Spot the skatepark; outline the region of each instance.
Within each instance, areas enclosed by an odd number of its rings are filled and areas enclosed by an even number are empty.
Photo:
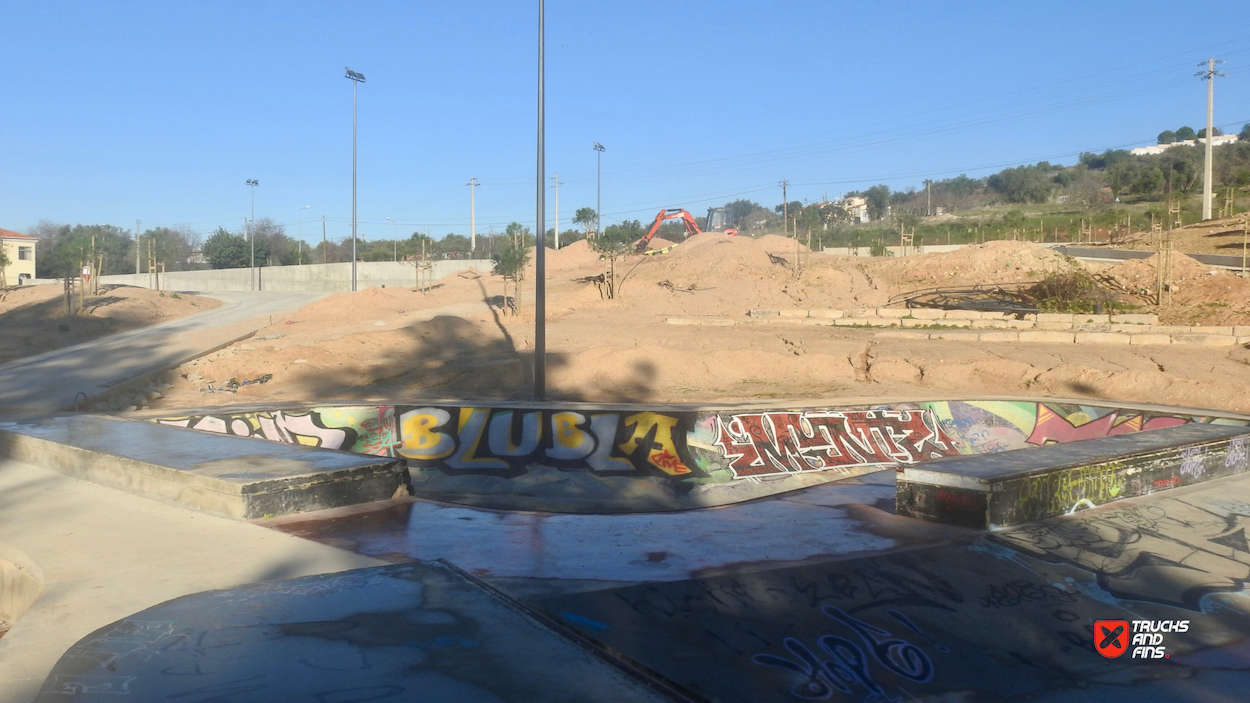
[[[1250,516],[1250,421],[1235,372],[1243,347],[1235,319],[1225,329],[1183,330],[1163,312],[1148,320],[893,316],[883,270],[830,268],[812,279],[847,278],[842,300],[779,296],[767,290],[671,293],[644,318],[660,279],[685,287],[662,260],[636,274],[636,297],[602,301],[571,280],[598,261],[570,262],[554,289],[554,399],[525,400],[526,317],[509,318],[488,302],[499,283],[479,272],[450,273],[436,291],[220,293],[221,307],[147,329],[7,364],[0,434],[0,499],[11,518],[1,527],[0,700],[387,700],[1055,700],[1237,700],[1246,682],[1250,555],[1244,531]],[[1188,623],[1110,658],[1096,651],[1098,620]],[[604,368],[577,335],[607,337],[603,320],[615,320],[616,339],[658,325],[655,347],[615,357],[633,376]],[[745,241],[701,256],[772,266]],[[1026,364],[1044,364],[1030,385],[1010,380]],[[1187,371],[1180,359],[1209,360],[1212,371]],[[919,262],[881,262],[914,277]],[[1149,359],[1158,369],[1134,369],[1133,358]],[[1096,361],[1124,358],[1118,370]]]

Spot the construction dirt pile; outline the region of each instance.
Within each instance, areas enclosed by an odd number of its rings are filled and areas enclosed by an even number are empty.
[[[1240,278],[1232,271],[1210,267],[1182,254],[1172,253],[1170,268],[1166,266],[1164,272],[1168,282],[1162,305],[1157,308],[1161,323],[1172,325],[1250,325],[1250,280]],[[1130,260],[1111,268],[1108,274],[1138,298],[1153,302],[1158,294],[1160,254],[1155,254],[1148,258]]]
[[[1028,280],[1085,266],[1031,243],[997,242],[949,253],[902,258],[853,257],[800,251],[801,275],[795,273],[792,238],[754,239],[709,233],[690,238],[663,255],[618,257],[619,296],[609,300],[594,279],[610,267],[582,241],[547,253],[547,388],[551,398],[590,401],[711,402],[808,397],[879,398],[1002,395],[1052,396],[1162,403],[1250,411],[1250,349],[1231,347],[1014,344],[888,338],[868,329],[763,324],[726,327],[667,324],[672,317],[744,318],[750,309],[842,308],[878,306],[896,294],[928,285],[956,286]],[[513,284],[494,275],[465,271],[443,278],[428,292],[389,288],[331,295],[256,333],[254,337],[177,368],[157,406],[167,409],[254,402],[328,402],[332,400],[523,399],[531,396],[534,331],[532,271],[522,282],[518,315]],[[1189,263],[1177,261],[1177,297],[1206,284],[1213,299],[1231,308],[1246,301],[1244,282],[1223,276],[1196,275]],[[1136,279],[1132,267],[1150,266],[1149,260],[1123,264],[1125,285]]]
[[[98,295],[87,295],[80,314],[67,314],[64,290],[61,285],[49,284],[0,289],[0,363],[59,349],[113,334],[150,325],[214,308],[221,304],[217,300],[186,294],[165,293],[129,286],[102,286]],[[78,296],[75,292],[73,305],[78,305]]]
[[[1247,240],[1247,224],[1250,215],[1243,213],[1231,217],[1214,219],[1185,226],[1169,231],[1167,235],[1176,251],[1198,254],[1206,254],[1236,257],[1240,259],[1243,253],[1243,241]],[[1127,248],[1141,250],[1155,250],[1157,246],[1149,232],[1142,232],[1134,235]]]

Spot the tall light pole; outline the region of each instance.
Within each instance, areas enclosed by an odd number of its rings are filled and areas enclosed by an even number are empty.
[[[1213,149],[1213,94],[1214,78],[1223,76],[1223,74],[1215,70],[1215,63],[1223,63],[1211,57],[1207,62],[1199,63],[1199,66],[1206,66],[1205,70],[1198,72],[1195,76],[1208,82],[1205,155],[1202,210],[1202,220],[1208,220],[1212,218],[1212,193],[1213,167],[1212,163]]]
[[[397,261],[397,222],[389,217],[384,218],[392,223],[393,239],[393,256],[395,261]]]
[[[255,253],[254,238],[251,227],[254,227],[254,199],[255,189],[259,184],[258,179],[249,179],[245,182],[251,187],[251,218],[247,231],[251,252],[250,275],[250,285],[252,290],[256,290],[255,271]]]
[[[596,219],[596,237],[601,233],[601,156],[605,149],[603,145],[594,141],[593,148],[597,154],[597,196]]]
[[[351,289],[354,293],[357,289],[357,153],[357,93],[358,85],[366,80],[363,74],[345,68],[346,72],[345,77],[353,82],[353,126],[352,147],[353,151],[352,162],[352,252],[351,275]]]
[[[299,239],[302,244],[303,239],[302,236],[302,231],[304,210],[310,209],[310,205],[301,207],[299,213],[300,217],[299,226]],[[302,247],[299,262],[302,266]]]
[[[544,0],[538,0],[538,76],[537,99],[537,147],[536,210],[537,228],[536,256],[535,331],[534,400],[545,400],[545,200],[545,111],[544,16]]]
[[[471,189],[471,228],[470,251],[471,257],[475,251],[475,244],[476,240],[475,233],[475,189],[480,185],[477,181],[476,177],[472,177],[466,185]]]

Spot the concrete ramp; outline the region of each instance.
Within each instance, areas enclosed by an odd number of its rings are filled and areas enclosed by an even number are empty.
[[[408,469],[397,460],[299,445],[288,445],[232,436],[191,432],[168,426],[90,415],[62,417],[24,423],[0,423],[0,455],[37,465],[137,495],[212,514],[248,519],[390,499],[401,486],[407,492]]]

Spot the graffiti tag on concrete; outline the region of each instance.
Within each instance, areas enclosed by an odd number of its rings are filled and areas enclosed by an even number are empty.
[[[907,464],[959,454],[938,427],[931,414],[922,410],[876,410],[839,412],[822,411],[748,413],[718,417],[716,446],[720,448],[736,478],[765,475],[829,470],[853,466]]]
[[[399,420],[401,439],[397,454],[422,467],[443,469],[450,472],[513,475],[524,473],[530,463],[569,469],[585,469],[604,474],[629,474],[639,472],[675,477],[693,474],[685,445],[686,423],[681,417],[653,412],[621,413],[586,413],[565,411],[456,407],[422,407],[403,411]]]

